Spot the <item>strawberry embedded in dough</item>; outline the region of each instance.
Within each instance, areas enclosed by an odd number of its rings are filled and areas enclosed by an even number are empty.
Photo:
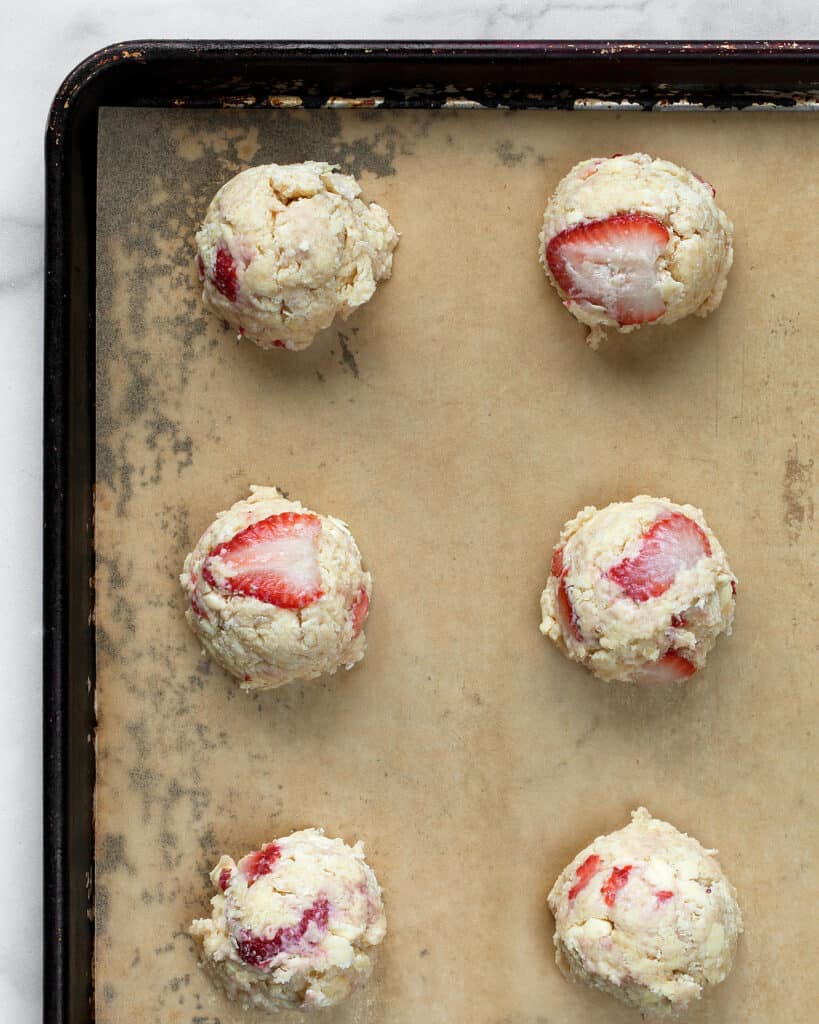
[[[554,942],[557,962],[563,976],[594,988],[642,1011],[651,1021],[687,1008],[711,987],[722,981],[730,971],[743,922],[735,891],[711,851],[669,823],[652,817],[645,808],[638,808],[626,827],[594,839],[561,872],[548,894],[548,905],[555,918]],[[575,898],[576,875],[593,857],[600,861],[600,872],[580,899]]]
[[[239,867],[249,886],[262,877],[272,872],[281,855],[280,847],[275,843],[270,843],[263,846],[260,850],[250,853],[240,861]]]
[[[571,635],[579,644],[584,639],[578,623],[576,612],[569,595],[564,571],[559,581],[557,593],[557,603],[559,620],[563,630],[564,636]]]
[[[667,160],[638,152],[600,157],[591,156],[575,165],[559,182],[546,207],[539,239],[539,260],[548,279],[555,286],[571,315],[589,329],[588,344],[597,349],[610,328],[624,334],[658,323],[671,324],[689,315],[705,316],[720,306],[733,260],[733,224],[715,202],[713,191],[689,170]]]
[[[219,246],[216,252],[213,280],[214,287],[230,302],[235,302],[238,296],[238,277],[236,263],[226,246]]]
[[[361,588],[358,593],[351,607],[350,611],[353,628],[353,637],[359,636],[367,617],[369,609],[369,598],[365,588]]]
[[[589,505],[566,523],[552,552],[551,569],[541,596],[541,632],[554,642],[565,656],[586,666],[600,679],[641,685],[685,680],[701,668],[720,634],[731,632],[736,604],[731,585],[734,576],[723,551],[698,508],[640,494],[629,502],[615,502],[601,509]]]
[[[237,948],[240,958],[246,963],[256,967],[267,967],[280,956],[291,952],[300,945],[308,946],[317,942],[327,927],[330,908],[328,901],[320,897],[310,907],[305,910],[296,924],[278,929],[272,936],[258,935],[248,930],[241,931],[237,938]]]
[[[601,863],[601,859],[597,854],[592,854],[577,868],[575,873],[578,880],[570,889],[568,893],[568,898],[570,901],[575,899],[580,892],[588,885],[595,874],[599,871]]]
[[[253,524],[213,551],[205,561],[202,575],[211,586],[224,592],[246,596],[286,609],[301,610],[322,597],[321,575],[317,554],[317,540],[321,530],[321,521],[316,515],[286,512],[271,516]]]
[[[193,921],[189,932],[199,946],[202,962],[227,997],[239,1005],[275,1012],[284,1009],[316,1009],[338,1004],[367,980],[371,973],[373,951],[385,937],[386,922],[380,886],[359,842],[351,846],[339,838],[330,838],[314,827],[275,839],[239,860],[238,866],[225,854],[210,874],[217,895],[211,901],[210,916]]]
[[[366,653],[365,621],[373,580],[362,564],[362,557],[348,525],[335,517],[314,512],[285,497],[276,488],[253,486],[249,497],[216,516],[187,557],[179,580],[187,598],[186,620],[207,654],[231,674],[245,690],[269,689],[295,681],[305,681],[353,667]]]
[[[624,888],[627,883],[632,869],[632,865],[626,865],[622,868],[614,867],[609,876],[601,888],[600,891],[604,898],[605,904],[609,907],[613,907],[617,897],[617,893]]]
[[[643,684],[661,684],[680,681],[690,678],[696,671],[696,666],[690,661],[674,650],[670,650],[656,661],[646,663],[634,673],[634,681]]]
[[[667,591],[680,571],[692,568],[702,558],[711,555],[710,544],[703,530],[694,520],[683,514],[675,512],[657,519],[643,536],[640,549],[635,557],[624,559],[608,570],[607,576],[618,584],[627,597],[639,602],[658,597]]]
[[[551,239],[546,248],[546,260],[555,279],[571,301],[602,308],[619,326],[639,325],[657,320],[666,311],[658,275],[658,261],[669,241],[669,234],[664,225],[653,217],[637,213],[622,213],[608,218],[568,228]]]
[[[202,301],[219,319],[264,349],[275,347],[296,351],[307,347],[337,316],[345,319],[372,298],[378,284],[390,277],[398,236],[385,210],[376,203],[361,201],[359,183],[351,176],[339,173],[336,167],[316,160],[287,165],[269,164],[248,167],[226,182],[212,199],[196,237],[196,247],[208,272],[202,291]]]

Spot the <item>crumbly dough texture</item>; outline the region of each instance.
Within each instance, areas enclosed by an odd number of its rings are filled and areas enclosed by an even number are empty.
[[[659,285],[667,309],[654,323],[670,324],[692,313],[703,318],[720,305],[733,261],[733,223],[716,204],[711,186],[687,169],[640,152],[608,158],[594,158],[580,162],[560,181],[546,208],[540,239],[540,260],[546,274],[574,316],[590,328],[588,343],[595,349],[605,337],[609,326],[625,334],[647,324],[621,326],[601,308],[571,299],[557,283],[546,261],[546,249],[551,239],[568,228],[625,213],[642,213],[658,219],[670,233],[669,241],[659,260]]]
[[[594,839],[560,874],[547,898],[556,922],[554,937],[557,964],[564,975],[610,994],[631,1006],[660,1015],[672,1014],[700,998],[704,991],[724,980],[730,971],[743,922],[735,891],[714,856],[717,851],[704,849],[699,842],[641,808],[632,813],[632,822],[621,830]]]
[[[393,253],[399,237],[382,206],[361,202],[358,181],[327,163],[311,161],[298,164],[254,166],[238,174],[219,189],[209,207],[196,239],[205,307],[263,348],[278,347],[296,350],[309,346],[318,332],[329,326],[337,315],[345,318],[374,295],[377,283],[390,277]],[[215,285],[218,278],[217,258],[220,249],[228,251],[235,267],[235,296],[233,300]]]
[[[361,841],[351,848],[340,839],[328,839],[321,830],[313,828],[293,833],[261,848],[269,856],[273,846],[276,860],[257,878],[250,869],[259,853],[250,854],[237,864],[224,854],[210,874],[216,893],[211,900],[212,917],[194,920],[189,932],[201,948],[201,962],[226,997],[242,1006],[274,1012],[291,1007],[304,1010],[332,1006],[342,1001],[372,974],[372,951],[386,935],[386,919],[377,877],[365,860]]]
[[[359,549],[347,525],[341,520],[307,510],[297,501],[286,500],[276,488],[252,485],[249,497],[218,514],[186,559],[179,579],[187,598],[186,620],[209,656],[240,681],[245,690],[270,689],[294,681],[303,681],[334,672],[343,665],[347,670],[363,658],[367,646],[363,627],[356,635],[352,608],[363,589],[369,602],[372,591],[372,576],[363,569]],[[283,512],[304,512],[317,516],[321,522],[317,556],[324,596],[301,610],[281,608],[249,596],[222,593],[209,585],[201,569],[210,552],[252,524]]]
[[[581,640],[566,628],[559,613],[559,579],[552,573],[541,596],[541,632],[555,642],[570,659],[582,663],[603,681],[640,682],[640,671],[673,650],[700,670],[720,634],[731,634],[734,613],[736,580],[722,547],[707,525],[702,511],[694,506],[674,504],[669,499],[640,495],[627,502],[613,503],[600,510],[588,505],[563,527],[555,552],[561,549],[565,586],[573,607]],[[626,596],[616,582],[606,575],[608,569],[636,552],[646,531],[663,515],[679,512],[700,526],[710,544],[711,556],[704,556],[691,568],[681,570],[663,595],[638,602]]]

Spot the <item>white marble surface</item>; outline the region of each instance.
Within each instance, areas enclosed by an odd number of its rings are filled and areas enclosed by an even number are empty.
[[[1,47],[6,139],[14,140],[0,163],[0,245],[0,311],[3,327],[0,381],[0,489],[6,524],[0,555],[0,591],[5,597],[0,624],[0,641],[7,657],[3,713],[9,733],[0,747],[0,848],[3,852],[6,926],[0,929],[0,1019],[18,1024],[40,1021],[41,867],[41,622],[42,219],[42,135],[48,104],[66,71],[105,43],[137,38],[416,38],[531,38],[806,39],[819,37],[819,7],[814,0],[598,0],[453,0],[365,0],[355,5],[306,0],[296,5],[270,3],[245,7],[220,0],[94,0],[31,0],[4,6]]]

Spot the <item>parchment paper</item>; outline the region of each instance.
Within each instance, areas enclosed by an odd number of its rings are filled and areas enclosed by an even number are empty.
[[[321,1015],[324,1024],[626,1024],[636,1014],[563,980],[554,965],[546,892],[565,863],[596,835],[620,827],[639,803],[715,848],[740,895],[747,928],[732,977],[688,1016],[692,1023],[814,1022],[817,1002],[815,667],[817,558],[813,498],[818,293],[817,117],[790,113],[648,114],[527,112],[165,111],[103,110],[99,154],[97,591],[98,707],[96,1014],[100,1024],[225,1024],[262,1019],[226,1005],[199,970],[186,926],[208,911],[208,871],[223,851],[236,857],[274,837],[315,823],[351,842],[361,837],[385,891],[389,929],[372,983],[347,1006]],[[250,697],[203,659],[185,624],[177,577],[185,555],[216,512],[245,495],[251,482],[277,485],[308,505],[349,521],[375,579],[367,659],[349,674]],[[642,491],[701,506],[740,581],[735,635],[718,643],[706,670],[682,687],[643,692],[602,684],[563,658],[539,633],[539,598],[561,524],[586,503],[604,504]],[[202,311],[192,257],[192,237],[216,187],[249,163],[333,160],[359,175],[367,199],[384,204],[402,235],[392,278],[365,308],[300,355],[261,352]],[[543,276],[535,254],[544,203],[560,177],[580,158],[641,149],[684,163],[712,181],[736,226],[736,260],[725,301],[715,315],[612,340],[595,355]]]

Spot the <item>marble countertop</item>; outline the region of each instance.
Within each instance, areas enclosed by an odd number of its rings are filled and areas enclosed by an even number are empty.
[[[4,257],[0,266],[0,308],[5,326],[0,379],[0,447],[3,463],[0,485],[7,521],[0,562],[0,587],[7,596],[0,624],[2,647],[11,658],[5,686],[4,716],[11,726],[10,738],[0,746],[0,841],[4,854],[8,921],[0,939],[0,1005],[5,1020],[26,1024],[41,1020],[41,671],[42,251],[43,247],[42,140],[47,108],[62,78],[79,61],[105,44],[138,38],[421,39],[596,39],[807,39],[819,37],[819,9],[814,0],[743,0],[680,0],[674,5],[656,0],[479,0],[442,5],[435,0],[362,0],[352,21],[349,6],[311,0],[298,4],[243,7],[213,0],[169,4],[150,0],[67,0],[30,0],[5,15],[2,48],[4,115],[13,150],[2,160],[0,200],[0,236]]]

